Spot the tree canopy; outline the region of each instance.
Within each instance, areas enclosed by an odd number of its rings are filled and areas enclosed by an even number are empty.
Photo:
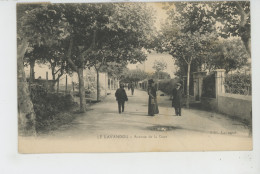
[[[81,107],[84,112],[83,100],[84,102],[84,90],[83,69],[87,67],[96,67],[97,73],[104,64],[112,62],[120,63],[127,62],[134,63],[143,61],[147,58],[143,50],[151,47],[153,36],[155,30],[153,25],[155,21],[154,16],[153,9],[149,7],[144,3],[85,3],[83,4],[20,4],[17,6],[18,22],[18,40],[28,41],[32,46],[36,45],[40,46],[44,45],[50,48],[49,51],[53,48],[61,47],[65,52],[61,59],[70,69],[78,73],[80,87]],[[52,59],[55,58],[56,53],[52,55]]]
[[[241,2],[172,2],[170,3],[166,3],[165,8],[167,11],[168,16],[166,21],[162,28],[161,33],[158,38],[159,43],[157,46],[158,51],[167,52],[172,55],[175,60],[175,64],[179,66],[179,70],[177,73],[181,76],[187,75],[187,95],[189,95],[189,87],[190,73],[194,71],[209,70],[216,68],[221,68],[226,69],[226,72],[240,67],[246,64],[248,57],[243,50],[243,48],[250,54],[250,49],[248,43],[250,39],[250,26],[249,3]],[[242,42],[238,40],[230,38],[235,37],[242,40],[245,46],[245,47],[241,47]],[[238,47],[240,53],[235,53]]]
[[[139,69],[132,69],[134,70],[129,70],[125,71],[121,79],[122,79],[121,82],[125,83],[138,82],[143,80],[149,77],[149,74]]]
[[[167,67],[167,66],[166,62],[162,61],[157,61],[156,59],[153,66],[153,70],[154,68],[156,72],[160,72],[165,70]]]
[[[231,36],[235,36],[240,37],[244,44],[245,48],[249,55],[250,57],[251,53],[251,36],[250,32],[251,32],[250,11],[250,1],[226,1],[224,2],[216,2],[211,4],[211,7],[214,11],[214,16],[219,25],[218,24],[218,29],[220,36],[224,38],[228,38]]]
[[[246,60],[250,59],[250,52],[249,46],[250,34],[250,2],[174,2],[170,3],[166,3],[165,9],[167,10],[168,16],[167,20],[162,28],[162,33],[158,39],[159,42],[158,51],[165,51],[170,53],[175,59],[175,63],[179,68],[176,75],[184,75],[187,69],[185,66],[188,62],[190,65],[191,71],[212,70],[217,68],[226,69],[227,72],[233,69],[239,68],[247,63]],[[249,53],[248,56],[244,53]]]

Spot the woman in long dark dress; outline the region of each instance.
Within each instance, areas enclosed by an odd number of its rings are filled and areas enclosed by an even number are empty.
[[[150,79],[148,82],[148,93],[149,97],[148,104],[148,115],[153,116],[155,115],[153,114],[158,114],[159,112],[157,101],[156,91],[156,87],[155,87],[153,79]]]

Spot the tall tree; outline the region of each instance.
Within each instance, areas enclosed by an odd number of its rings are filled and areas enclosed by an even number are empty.
[[[65,51],[64,47],[61,44],[57,45],[50,45],[52,46],[46,45],[39,45],[41,46],[35,45],[27,49],[27,53],[26,51],[24,58],[25,58],[25,63],[30,65],[30,74],[31,80],[35,80],[34,73],[34,69],[35,63],[40,64],[49,64],[49,68],[51,69],[52,79],[55,83],[53,83],[54,86],[56,82],[57,82],[64,73],[64,72],[68,71],[68,69],[66,65],[65,56]]]
[[[39,47],[36,45],[35,45],[32,47],[29,46],[29,47],[26,52],[24,56],[24,60],[25,66],[30,66],[30,81],[33,81],[35,78],[35,69],[34,71],[35,64],[36,62],[40,62],[38,61],[42,59],[39,59],[38,55],[39,51]]]
[[[61,40],[60,42],[57,46],[57,44],[50,45],[52,46],[46,45],[41,45],[39,49],[38,47],[38,51],[37,55],[35,55],[38,60],[40,59],[41,61],[42,62],[49,65],[49,69],[51,69],[52,81],[53,81],[52,86],[52,88],[53,90],[55,85],[63,75],[65,73],[69,73],[71,72],[67,64],[66,57],[66,52],[64,44]]]
[[[156,79],[154,78],[165,79],[170,79],[171,77],[169,73],[165,72],[159,72],[159,74],[155,72],[156,73],[154,73],[149,77]]]
[[[226,74],[230,71],[234,70],[239,69],[247,65],[249,57],[249,55],[246,50],[240,38],[236,37],[234,38],[224,39],[222,40],[218,40],[213,44],[211,49],[208,53],[209,55],[204,64],[208,70],[221,69],[225,69]]]
[[[30,45],[41,45],[46,43],[51,44],[59,39],[61,31],[59,30],[55,30],[56,32],[51,31],[49,27],[48,27],[50,23],[53,23],[58,29],[61,24],[61,17],[52,9],[48,9],[47,5],[35,4],[18,4],[17,7],[17,53],[18,75],[18,105],[19,111],[18,115],[19,127],[19,133],[35,134],[35,115],[32,102],[31,101],[28,88],[28,85],[25,78],[24,67],[24,56],[27,51]],[[57,18],[53,18],[54,15]],[[51,17],[54,20],[50,20]]]
[[[162,28],[162,33],[161,37],[163,42],[161,48],[161,50],[168,52],[179,62],[183,62],[187,67],[186,75],[187,77],[187,90],[186,92],[187,96],[186,105],[189,109],[189,96],[190,74],[191,66],[194,61],[195,60],[199,61],[203,54],[205,54],[207,42],[209,42],[215,38],[216,38],[214,25],[215,25],[215,21],[210,15],[212,12],[209,7],[207,3],[201,2],[175,2],[173,3],[169,3],[164,7],[167,11],[168,16],[167,20],[165,24]]]
[[[213,16],[217,21],[219,23],[218,27],[219,33],[222,37],[227,38],[231,36],[236,36],[240,37],[243,42],[246,49],[250,57],[251,55],[251,36],[250,32],[251,28],[250,15],[250,1],[227,1],[223,2],[219,2],[211,3],[211,7],[214,11],[214,15]]]
[[[111,63],[107,63],[105,67],[100,71],[105,72],[109,73],[108,74],[108,76],[115,78],[119,80],[121,80],[121,77],[122,79],[124,73],[128,70],[126,66],[127,66],[127,62],[118,63],[114,62],[109,62]]]
[[[51,45],[55,44],[59,45],[61,40],[67,43],[65,49],[67,52],[65,56],[70,68],[78,74],[80,94],[80,107],[82,112],[85,112],[85,91],[84,86],[83,71],[85,67],[97,65],[102,65],[104,61],[113,62],[113,61],[118,62],[123,60],[132,62],[144,60],[145,56],[135,56],[140,54],[142,49],[148,47],[151,34],[154,30],[152,25],[154,21],[151,9],[147,8],[145,4],[133,3],[125,4],[123,3],[88,4],[54,4],[42,5],[43,8],[39,10],[34,9],[28,13],[29,18],[25,20],[28,24],[23,25],[25,31],[33,31],[32,40],[37,41],[38,44],[43,45],[41,44]],[[94,61],[90,58],[95,57]],[[34,23],[33,21],[38,21]]]
[[[94,36],[95,34],[93,29],[94,21],[94,4],[61,4],[63,15],[63,20],[65,21],[68,33],[66,38],[67,46],[68,53],[66,55],[66,59],[71,69],[78,74],[79,87],[80,105],[80,109],[81,113],[86,111],[85,104],[85,92],[83,74],[83,69],[84,69],[88,59],[87,58],[88,54],[93,48],[95,43]]]
[[[167,66],[166,62],[162,61],[157,61],[157,60],[154,62],[153,69],[155,69],[156,73],[159,75],[159,72],[164,71],[167,67]],[[159,80],[159,76],[158,77]]]
[[[124,83],[138,82],[143,80],[147,78],[148,78],[149,74],[139,69],[132,69],[134,70],[129,70],[125,71],[122,77],[122,80],[120,80]]]
[[[145,60],[146,56],[142,50],[144,48],[148,48],[150,39],[153,33],[153,18],[152,11],[143,4],[133,3],[128,4],[101,4],[96,7],[98,11],[96,14],[93,28],[95,33],[93,38],[94,42],[92,49],[88,54],[88,59],[87,66],[89,67],[94,66],[97,73],[97,100],[99,100],[99,73],[102,67],[108,63],[114,62],[119,63],[125,63],[129,61],[131,63],[140,62]]]
[[[154,62],[153,69],[155,69],[155,73],[157,74],[157,80],[158,78],[157,85],[157,91],[159,87],[159,73],[164,71],[167,67],[167,64],[166,63],[162,61],[157,61],[157,60]]]

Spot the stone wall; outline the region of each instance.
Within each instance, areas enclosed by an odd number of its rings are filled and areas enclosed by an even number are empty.
[[[231,94],[225,93],[224,83],[225,79],[225,70],[215,70],[215,84],[216,96],[215,98],[211,98],[201,97],[201,104],[202,108],[209,110],[215,111],[221,113],[232,116],[237,117],[243,120],[247,120],[247,121],[251,122],[252,118],[252,96],[248,96],[235,94]]]
[[[218,111],[222,113],[233,116],[238,117],[245,120],[251,120],[252,106],[252,97],[250,96],[245,96],[233,94],[220,94],[218,98]]]

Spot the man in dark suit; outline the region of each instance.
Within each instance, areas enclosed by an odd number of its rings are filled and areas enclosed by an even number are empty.
[[[120,84],[120,88],[118,89],[117,90],[115,94],[116,99],[118,103],[118,111],[120,115],[121,111],[121,107],[122,108],[122,112],[124,112],[124,105],[125,101],[129,101],[128,100],[126,93],[124,89],[124,85],[122,84]]]
[[[179,82],[178,84],[177,82],[176,87],[177,88],[173,89],[172,96],[173,96],[172,103],[172,107],[176,108],[175,109],[175,115],[177,116],[181,116],[182,99],[183,92],[181,88],[181,84]]]

